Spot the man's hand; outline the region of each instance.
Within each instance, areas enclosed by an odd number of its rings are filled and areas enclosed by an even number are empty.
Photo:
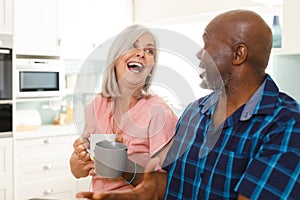
[[[159,163],[159,158],[154,158],[150,160],[145,169],[145,172],[143,177],[143,181],[139,184],[132,190],[120,191],[95,192],[81,192],[76,195],[77,198],[87,198],[93,200],[127,200],[131,199],[148,200],[154,200],[163,199],[165,193],[165,189],[167,178],[167,173],[163,172],[153,172],[153,171]]]

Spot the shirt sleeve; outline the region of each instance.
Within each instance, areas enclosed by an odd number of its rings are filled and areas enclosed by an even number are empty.
[[[269,133],[264,139],[263,143],[260,148],[257,155],[255,155],[249,164],[246,170],[242,176],[235,189],[239,193],[251,199],[296,199],[300,197],[300,182],[299,178],[300,170],[300,164],[299,160],[300,154],[299,150],[300,132],[299,128],[300,126],[300,122],[291,120],[286,126],[278,127]]]

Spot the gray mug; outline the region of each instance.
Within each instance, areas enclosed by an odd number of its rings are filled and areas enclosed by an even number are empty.
[[[107,178],[116,178],[122,175],[123,171],[127,170],[126,169],[127,157],[127,147],[125,144],[113,141],[103,140],[104,141],[97,142],[95,146],[94,152],[95,158],[94,163],[95,161],[95,170],[96,174]]]

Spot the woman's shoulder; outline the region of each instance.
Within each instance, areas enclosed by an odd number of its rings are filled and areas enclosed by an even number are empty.
[[[95,107],[100,107],[98,106],[105,107],[109,105],[111,105],[111,102],[112,100],[106,97],[104,97],[100,94],[97,95],[97,97],[96,95],[92,101],[92,105]]]
[[[155,94],[153,94],[147,99],[144,100],[148,103],[146,104],[153,105],[158,105],[165,106],[169,107],[165,100],[159,96]]]

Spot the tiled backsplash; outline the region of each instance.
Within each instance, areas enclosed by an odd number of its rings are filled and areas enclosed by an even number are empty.
[[[18,102],[16,105],[16,109],[19,110],[28,110],[26,109],[33,110],[37,110],[39,113],[41,117],[41,120],[42,124],[52,124],[54,119],[58,116],[59,110],[54,109],[50,107],[49,106],[49,102],[47,101],[34,101],[30,102]]]

